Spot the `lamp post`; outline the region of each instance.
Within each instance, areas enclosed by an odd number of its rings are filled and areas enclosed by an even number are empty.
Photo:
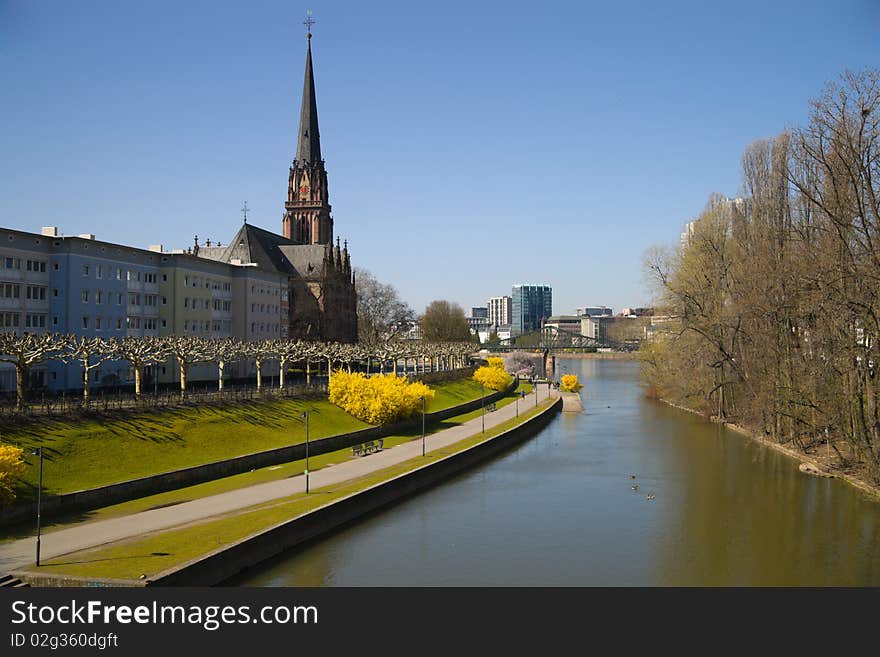
[[[426,403],[426,399],[423,395],[420,399],[422,403],[422,457],[426,456],[426,440],[425,421]]]
[[[305,491],[307,495],[309,492],[309,415],[308,411],[304,411],[300,417],[304,418],[305,424]]]
[[[32,450],[31,454],[35,456],[39,456],[39,480],[38,487],[37,510],[36,545],[36,566],[40,566],[41,531],[41,496],[43,473],[43,448],[42,446]]]
[[[484,392],[484,385],[485,384],[481,383],[481,413],[482,433],[485,433],[485,415]]]

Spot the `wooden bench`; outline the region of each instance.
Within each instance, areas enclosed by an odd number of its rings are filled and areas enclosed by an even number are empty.
[[[383,450],[383,439],[379,439],[378,441],[369,441],[360,445],[356,445],[352,447],[352,452],[354,456],[364,456],[379,451]]]

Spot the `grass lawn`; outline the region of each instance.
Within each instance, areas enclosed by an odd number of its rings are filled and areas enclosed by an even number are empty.
[[[319,507],[482,442],[512,427],[543,410],[549,405],[543,399],[538,407],[532,406],[521,410],[519,418],[514,418],[488,430],[485,434],[477,433],[455,444],[357,479],[315,490],[308,495],[302,493],[245,509],[238,513],[109,545],[60,556],[44,562],[39,569],[40,573],[92,577],[136,579],[142,574],[150,576],[236,541]]]
[[[85,521],[103,520],[185,502],[265,482],[278,480],[302,474],[305,468],[305,460],[297,460],[248,472],[169,491],[70,516],[60,516],[43,523],[44,531],[58,530]],[[313,472],[327,466],[353,458],[350,447],[309,458],[309,468]],[[0,528],[0,542],[19,539],[33,535],[33,521],[29,521]],[[460,424],[479,416],[480,409],[425,427],[429,435]],[[386,449],[421,437],[420,428],[403,434],[388,436],[382,440]],[[498,408],[514,402],[518,391],[496,402]],[[520,402],[521,413],[534,406],[533,397],[527,397],[526,403]],[[528,383],[521,383],[520,388],[528,394],[532,388]]]
[[[285,400],[240,405],[170,409],[72,421],[56,419],[35,422],[1,431],[0,440],[24,448],[27,467],[17,491],[18,501],[34,499],[38,474],[38,459],[29,454],[29,449],[40,445],[44,447],[44,493],[62,494],[298,443],[304,442],[304,426],[299,416],[305,409],[310,411],[310,438],[316,439],[369,427],[325,400]],[[467,379],[434,385],[436,395],[430,410],[439,410],[480,397],[480,386],[471,380]]]

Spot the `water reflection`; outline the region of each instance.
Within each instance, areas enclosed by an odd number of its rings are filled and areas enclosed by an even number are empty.
[[[232,583],[259,586],[332,585],[880,585],[880,506],[843,482],[806,476],[786,457],[700,419],[642,398],[636,363],[610,360],[559,360],[557,370],[577,373],[583,382],[586,414],[559,416],[540,435],[512,451],[441,486],[294,551],[275,564],[252,571]]]

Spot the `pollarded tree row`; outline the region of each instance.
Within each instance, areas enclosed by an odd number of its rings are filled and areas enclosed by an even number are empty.
[[[360,344],[328,343],[278,340],[242,341],[234,338],[212,339],[193,336],[133,337],[107,339],[63,334],[20,334],[0,332],[0,362],[9,362],[15,366],[17,387],[16,406],[20,409],[25,401],[29,371],[35,365],[51,360],[80,364],[83,374],[83,402],[88,403],[90,392],[90,373],[108,360],[128,361],[134,373],[135,397],[141,396],[144,367],[175,361],[178,368],[181,397],[185,395],[189,369],[195,364],[214,363],[218,369],[218,389],[222,391],[225,366],[238,361],[249,361],[255,364],[258,390],[263,387],[262,374],[264,364],[270,361],[278,362],[280,370],[279,386],[283,387],[286,370],[293,364],[304,362],[308,381],[311,374],[310,364],[316,361],[326,362],[328,371],[339,365],[347,367],[364,364],[368,374],[376,361],[380,372],[384,372],[389,360],[393,362],[393,373],[398,374],[398,364],[402,359],[405,372],[412,361],[415,371],[450,369],[464,366],[474,346],[468,343],[431,343],[378,340]]]

